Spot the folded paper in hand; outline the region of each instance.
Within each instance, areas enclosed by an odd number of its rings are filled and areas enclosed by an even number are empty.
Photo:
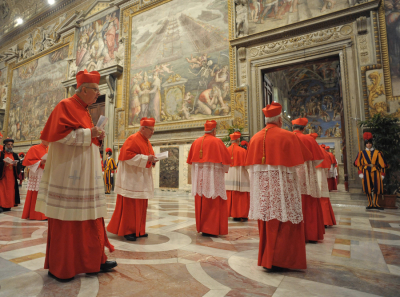
[[[18,160],[13,160],[8,157],[6,157],[5,159],[4,157],[4,162],[5,162],[9,164],[15,164],[19,162]]]
[[[47,160],[48,154],[47,152],[45,155],[43,155],[41,159],[43,160]]]
[[[105,126],[108,120],[108,118],[103,115],[101,115],[98,120],[97,125],[96,123],[96,127],[100,128],[101,130],[105,130]]]
[[[165,151],[165,152],[157,154],[154,156],[158,159],[156,160],[160,160],[168,158],[168,151]]]

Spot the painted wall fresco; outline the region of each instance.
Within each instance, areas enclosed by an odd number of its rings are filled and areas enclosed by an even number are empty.
[[[170,122],[198,120],[230,115],[230,99],[227,6],[227,0],[176,0],[162,5],[133,17],[132,22],[131,57],[129,101],[129,125],[138,125],[141,117],[154,117],[157,122]]]
[[[350,7],[349,3],[353,1],[341,0],[306,0],[302,1],[294,0],[248,0],[248,7],[249,34],[251,34],[269,30],[313,18],[339,10],[345,9]]]
[[[393,96],[400,96],[400,2],[396,0],[385,0],[384,2],[386,18],[387,34],[388,41],[389,61],[392,83],[392,88]]]
[[[0,70],[0,109],[4,109],[6,108],[7,94],[8,83],[7,78],[7,74],[8,70],[7,68],[3,68],[1,69]],[[3,124],[2,122],[1,124]]]
[[[120,23],[119,25],[120,10],[115,10],[117,11],[110,12],[93,22],[83,24],[79,31],[77,39],[76,60],[77,71],[85,69],[92,71],[108,67],[116,64],[116,55],[119,49],[119,34]]]
[[[13,70],[11,94],[8,123],[8,137],[12,137],[17,141],[21,141],[40,138],[40,132],[43,128],[50,114],[54,108],[65,96],[65,89],[60,82],[66,79],[67,61],[65,60],[68,56],[68,45],[47,55],[39,58]]]
[[[309,121],[305,133],[317,133],[321,137],[341,137],[341,113],[343,106],[340,94],[339,83],[337,74],[339,61],[333,60],[334,61],[318,62],[305,64],[289,67],[276,71],[265,74],[265,79],[267,79],[272,83],[274,92],[274,99],[283,105],[283,111],[286,116],[293,120],[301,117],[307,117]]]
[[[161,153],[167,151],[169,152],[169,157],[166,159],[160,161],[160,170],[159,187],[174,188],[179,188],[179,147],[161,147],[160,150]]]

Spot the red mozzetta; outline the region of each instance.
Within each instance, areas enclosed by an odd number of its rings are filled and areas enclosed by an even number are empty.
[[[119,161],[124,161],[129,160],[133,158],[138,154],[147,155],[154,155],[154,151],[151,144],[148,139],[147,139],[139,132],[136,133],[128,137],[121,148],[119,156]],[[146,166],[148,169],[151,165],[151,162],[148,162]]]
[[[205,134],[204,136],[199,138],[194,141],[192,145],[188,156],[187,163],[191,164],[195,162],[198,163],[203,163],[207,162],[214,163],[221,163],[225,165],[231,165],[231,157],[228,153],[227,149],[223,142],[218,138],[214,136],[209,134]]]

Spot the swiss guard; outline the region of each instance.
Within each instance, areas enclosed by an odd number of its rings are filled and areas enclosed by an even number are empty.
[[[114,170],[118,169],[114,160],[111,156],[112,156],[112,149],[110,148],[106,148],[106,152],[107,158],[103,163],[104,173],[104,182],[106,187],[106,191],[105,194],[110,194],[112,188],[113,180],[113,176]]]
[[[359,168],[359,176],[362,180],[363,188],[363,192],[367,194],[369,204],[365,209],[376,209],[383,210],[383,208],[378,205],[378,195],[383,193],[383,180],[385,177],[385,170],[388,166],[381,152],[373,148],[373,135],[369,132],[365,132],[363,136],[365,143],[365,150],[359,152],[355,161],[354,162],[354,166]]]

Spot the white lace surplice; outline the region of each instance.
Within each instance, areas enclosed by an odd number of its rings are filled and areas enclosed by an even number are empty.
[[[282,222],[290,221],[294,224],[298,224],[303,220],[302,209],[300,183],[296,171],[296,167],[292,167],[265,165],[253,165],[248,167],[250,175],[250,204],[249,219],[268,221],[276,219]]]
[[[321,197],[328,198],[330,197],[329,192],[329,190],[327,180],[327,175],[328,169],[324,168],[316,168],[317,172],[318,183],[319,183],[321,191]]]
[[[30,169],[29,174],[29,178],[27,188],[28,191],[39,191],[39,189],[40,181],[41,181],[44,170],[43,169],[39,167],[41,161],[38,161],[38,162],[32,165],[26,167]]]
[[[300,184],[301,190],[301,194],[308,195],[309,195],[314,198],[320,198],[321,196],[321,192],[320,185],[318,181],[316,167],[315,169],[316,163],[316,162],[312,161],[307,161],[307,162],[302,165],[304,166],[297,166],[296,169]],[[319,160],[317,163],[320,163]]]
[[[250,185],[249,174],[248,172],[244,166],[234,166],[236,167],[231,167],[229,168],[229,172],[225,174],[225,184],[226,190],[244,192],[250,192]]]
[[[204,195],[207,198],[214,198],[220,197],[224,200],[227,200],[225,185],[225,172],[228,172],[229,168],[229,165],[224,165],[220,163],[214,163],[207,162],[203,163],[192,163],[192,195],[195,196],[196,194],[200,196]]]

